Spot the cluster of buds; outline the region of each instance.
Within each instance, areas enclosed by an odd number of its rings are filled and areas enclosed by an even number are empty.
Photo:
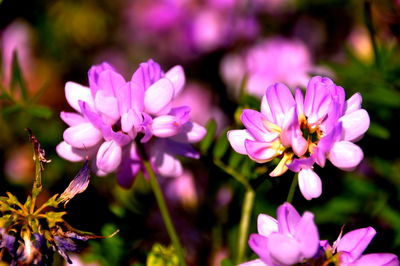
[[[56,194],[49,199],[41,206],[36,206],[36,199],[42,190],[41,173],[44,169],[43,164],[51,161],[46,159],[45,153],[36,137],[29,131],[30,140],[33,145],[34,154],[33,158],[35,162],[36,172],[32,193],[27,199],[25,203],[21,203],[12,193],[6,192],[7,196],[0,197],[0,261],[8,262],[12,265],[47,265],[51,264],[55,250],[69,263],[73,263],[69,257],[68,252],[78,252],[87,240],[97,238],[105,238],[90,233],[77,230],[64,221],[62,218],[67,212],[55,210],[62,204],[65,206],[74,196],[86,190],[90,180],[90,175],[88,161],[85,162],[83,167],[74,178],[66,189],[62,194]]]

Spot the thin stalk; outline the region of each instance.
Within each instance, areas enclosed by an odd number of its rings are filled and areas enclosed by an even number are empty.
[[[298,174],[296,173],[293,178],[293,180],[290,188],[288,194],[286,201],[287,202],[291,203],[293,199],[294,195],[298,182]]]
[[[250,222],[255,196],[255,191],[251,188],[247,188],[244,197],[244,201],[242,207],[242,214],[239,227],[238,237],[238,241],[237,254],[235,262],[236,265],[242,262],[243,262],[247,245],[249,229]]]
[[[381,61],[379,49],[376,38],[376,32],[373,24],[372,13],[372,4],[371,0],[366,0],[364,3],[364,20],[368,30],[370,37],[374,53],[375,65],[379,69],[381,65]]]
[[[176,251],[181,265],[184,266],[186,265],[182,247],[175,229],[170,216],[165,200],[159,184],[157,180],[154,172],[148,160],[144,160],[145,169],[150,179],[150,183],[158,204],[165,225],[170,238]]]
[[[246,189],[252,189],[251,185],[250,184],[245,176],[237,172],[231,167],[226,165],[219,159],[214,159],[214,164],[219,167],[219,168],[225,172],[230,175],[243,185]]]

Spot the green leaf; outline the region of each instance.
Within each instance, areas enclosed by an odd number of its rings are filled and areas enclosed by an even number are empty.
[[[217,140],[213,151],[214,158],[219,159],[225,154],[228,148],[229,144],[226,134],[228,130],[227,128],[220,136]]]
[[[49,228],[55,227],[56,223],[63,222],[62,216],[63,216],[68,212],[55,212],[49,211],[51,212],[47,212],[45,215],[48,222]]]
[[[47,119],[51,117],[53,113],[51,109],[45,106],[39,105],[32,105],[34,106],[29,106],[25,107],[25,111],[32,115],[37,117],[39,118],[43,118]]]
[[[18,62],[18,56],[16,51],[15,50],[13,54],[12,67],[12,71],[11,90],[15,91],[17,85],[20,89],[22,97],[24,101],[28,101],[28,96],[27,89],[20,66]]]
[[[206,135],[200,143],[199,145],[201,153],[205,154],[211,145],[215,135],[216,131],[217,125],[214,119],[212,119],[207,123],[206,127],[207,133]]]
[[[376,123],[372,122],[371,122],[370,126],[367,132],[367,134],[373,136],[377,138],[385,139],[389,139],[390,137],[390,131],[384,127]]]
[[[223,259],[221,262],[221,266],[234,266],[234,263],[232,262],[233,261],[227,258]]]

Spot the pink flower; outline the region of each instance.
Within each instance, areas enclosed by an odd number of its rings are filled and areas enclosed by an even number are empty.
[[[333,255],[339,256],[340,266],[360,266],[364,265],[377,266],[399,266],[399,261],[397,256],[393,254],[387,253],[374,253],[363,255],[362,254],[372,240],[376,233],[375,229],[371,227],[365,227],[367,228],[362,228],[348,232],[343,237],[339,236],[339,237],[332,247],[329,244],[325,245],[325,249]]]
[[[129,187],[137,173],[143,169],[140,156],[135,141],[138,136],[145,147],[156,173],[165,176],[178,176],[182,174],[182,167],[179,161],[173,156],[180,155],[194,158],[198,158],[198,154],[189,144],[201,140],[206,133],[204,128],[196,123],[190,121],[190,108],[186,106],[172,108],[172,100],[182,91],[185,81],[184,71],[180,66],[176,66],[164,73],[158,64],[151,60],[141,65],[128,82],[107,63],[92,67],[89,71],[89,88],[73,82],[67,82],[65,89],[67,101],[76,112],[62,112],[60,118],[70,126],[63,134],[64,140],[56,147],[60,156],[71,161],[82,161],[87,155],[93,158],[93,165],[97,175],[106,175],[116,171],[119,184],[125,187]]]
[[[237,54],[229,55],[223,59],[221,66],[221,74],[226,83],[235,90],[239,89],[243,77],[247,75],[246,91],[250,94],[258,97],[262,97],[265,91],[265,84],[272,84],[276,82],[281,82],[286,84],[291,87],[302,86],[306,86],[310,76],[309,74],[314,68],[311,55],[306,46],[301,41],[286,39],[277,37],[265,40],[250,48],[242,54]]]
[[[324,167],[327,158],[332,164],[343,170],[349,171],[354,169],[363,159],[363,151],[353,143],[362,137],[369,127],[369,114],[361,106],[362,99],[360,94],[356,93],[346,101],[344,89],[336,85],[328,78],[316,76],[312,78],[308,84],[305,96],[297,88],[294,98],[288,87],[280,83],[275,84],[268,87],[261,103],[261,112],[247,109],[243,111],[241,119],[246,129],[242,130],[233,130],[228,132],[228,138],[234,150],[239,153],[247,155],[253,160],[259,163],[268,162],[277,157],[281,158],[280,164],[269,174],[273,176],[280,176],[289,169],[299,173],[299,187],[304,197],[309,200],[320,196],[322,192],[321,180],[313,170],[314,163]]]
[[[309,212],[305,212],[302,217],[290,203],[285,203],[277,209],[277,220],[270,216],[265,214],[258,215],[258,234],[251,234],[249,241],[250,248],[259,256],[259,259],[240,264],[244,266],[279,265],[291,265],[302,262],[307,259],[312,258],[316,255],[319,249],[319,235],[318,230],[314,222],[314,215]]]

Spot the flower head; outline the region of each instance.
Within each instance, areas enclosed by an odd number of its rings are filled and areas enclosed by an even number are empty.
[[[138,140],[144,145],[150,160],[157,173],[166,176],[179,176],[182,172],[182,167],[175,155],[197,158],[198,154],[189,143],[198,142],[205,134],[205,130],[202,126],[190,121],[190,107],[184,106],[172,107],[172,100],[182,91],[185,81],[184,71],[180,66],[176,66],[164,74],[159,64],[151,60],[141,64],[128,82],[107,63],[94,66],[89,70],[89,88],[72,82],[66,82],[65,91],[67,100],[76,113],[62,112],[61,117],[70,127],[63,133],[64,141],[58,145],[57,150],[60,156],[71,161],[82,161],[86,156],[93,157],[93,165],[97,175],[106,175],[116,171],[119,184],[127,188],[132,184],[133,178],[143,167],[141,161],[142,159],[136,144]]]
[[[374,253],[363,255],[362,254],[372,240],[376,233],[375,229],[371,227],[367,227],[354,230],[347,233],[342,237],[340,233],[339,238],[335,241],[333,247],[328,244],[324,246],[325,252],[330,253],[329,257],[338,257],[338,261],[341,266],[354,265],[359,266],[357,265],[386,266],[398,266],[399,262],[398,258],[395,254],[387,253]]]
[[[323,168],[328,158],[334,166],[346,171],[353,170],[363,158],[363,151],[353,143],[362,137],[369,127],[369,114],[361,106],[362,99],[360,94],[356,93],[346,101],[344,89],[336,85],[328,78],[317,76],[312,78],[309,82],[304,97],[300,89],[297,89],[294,96],[285,84],[277,83],[268,87],[261,103],[261,112],[247,109],[243,111],[241,119],[246,129],[242,130],[233,130],[228,132],[228,138],[234,150],[239,153],[248,155],[251,159],[259,163],[268,162],[277,157],[281,158],[280,164],[269,174],[273,176],[280,176],[289,169],[299,173],[299,187],[304,197],[309,200],[320,196],[322,192],[321,180],[313,170],[313,165],[316,163]]]
[[[314,215],[309,212],[305,212],[302,217],[290,203],[285,203],[277,209],[277,219],[265,214],[258,215],[258,234],[252,234],[249,240],[249,244],[253,251],[259,256],[259,260],[251,261],[241,265],[291,265],[302,262],[315,256],[319,249],[319,235],[318,230],[314,222]]]

